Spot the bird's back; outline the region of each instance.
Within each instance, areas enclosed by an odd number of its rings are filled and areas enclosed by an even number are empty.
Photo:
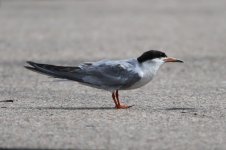
[[[112,91],[112,90],[121,89],[126,89],[132,85],[140,80],[140,75],[136,68],[138,64],[136,59],[132,59],[128,60],[103,60],[95,62],[88,63],[84,63],[78,66],[73,67],[71,66],[57,66],[46,64],[40,64],[32,62],[27,62],[33,67],[27,66],[26,68],[31,70],[37,72],[50,76],[57,78],[61,78],[76,81],[82,84],[101,89]]]
[[[135,59],[132,59],[128,60],[102,60],[97,62],[86,64],[81,64],[79,67],[82,69],[77,72],[77,76],[82,79],[84,84],[88,84],[97,88],[105,89],[111,91],[117,89],[125,89],[129,87],[136,82],[140,80],[140,76],[136,68],[137,63]]]

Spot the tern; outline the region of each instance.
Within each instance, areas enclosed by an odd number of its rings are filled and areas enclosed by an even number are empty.
[[[84,85],[89,86],[95,88],[106,90],[111,92],[113,100],[115,104],[115,108],[120,109],[125,109],[131,107],[121,103],[119,99],[119,90],[129,90],[139,88],[145,85],[151,81],[156,74],[161,65],[165,63],[172,62],[178,62],[183,63],[183,61],[175,58],[169,57],[163,52],[155,50],[150,50],[145,52],[140,56],[138,58],[134,58],[122,60],[102,60],[95,62],[88,62],[81,64],[77,66],[59,66],[47,64],[42,64],[29,61],[26,62],[30,65],[24,67],[30,70],[49,76],[56,78],[65,79],[75,81]]]

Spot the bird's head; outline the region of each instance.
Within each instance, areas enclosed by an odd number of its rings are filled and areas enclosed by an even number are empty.
[[[137,59],[139,63],[142,63],[147,62],[159,64],[159,65],[170,62],[176,62],[183,63],[183,61],[175,58],[170,57],[166,57],[168,56],[163,52],[155,50],[150,50],[146,52],[145,52],[139,57]]]

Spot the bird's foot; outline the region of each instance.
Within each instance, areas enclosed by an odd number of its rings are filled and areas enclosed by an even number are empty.
[[[114,107],[117,109],[127,109],[133,106],[134,105],[130,106],[122,104],[121,104]]]

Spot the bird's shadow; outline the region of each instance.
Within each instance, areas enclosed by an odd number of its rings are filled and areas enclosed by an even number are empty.
[[[0,147],[0,150],[60,150],[62,149],[58,149],[52,148],[54,149],[46,148],[29,148],[21,147],[23,148],[15,147],[10,148]],[[67,150],[75,150],[73,149],[64,149]]]
[[[35,110],[33,109],[42,110],[111,110],[116,108],[114,107],[11,107],[11,109],[31,109]]]
[[[34,107],[37,109],[45,109],[50,110],[48,109],[53,110],[105,110],[116,109],[113,107]]]
[[[1,108],[18,109],[29,109],[46,110],[113,110],[116,108],[114,107],[66,107],[60,106],[56,107],[52,106],[46,107],[48,106],[44,107],[46,106],[41,106],[39,107],[1,107]],[[161,111],[192,111],[190,112],[196,111],[196,108],[186,107],[172,107],[168,108],[164,108],[154,109],[152,110]],[[135,105],[131,105],[130,107],[134,106]]]

